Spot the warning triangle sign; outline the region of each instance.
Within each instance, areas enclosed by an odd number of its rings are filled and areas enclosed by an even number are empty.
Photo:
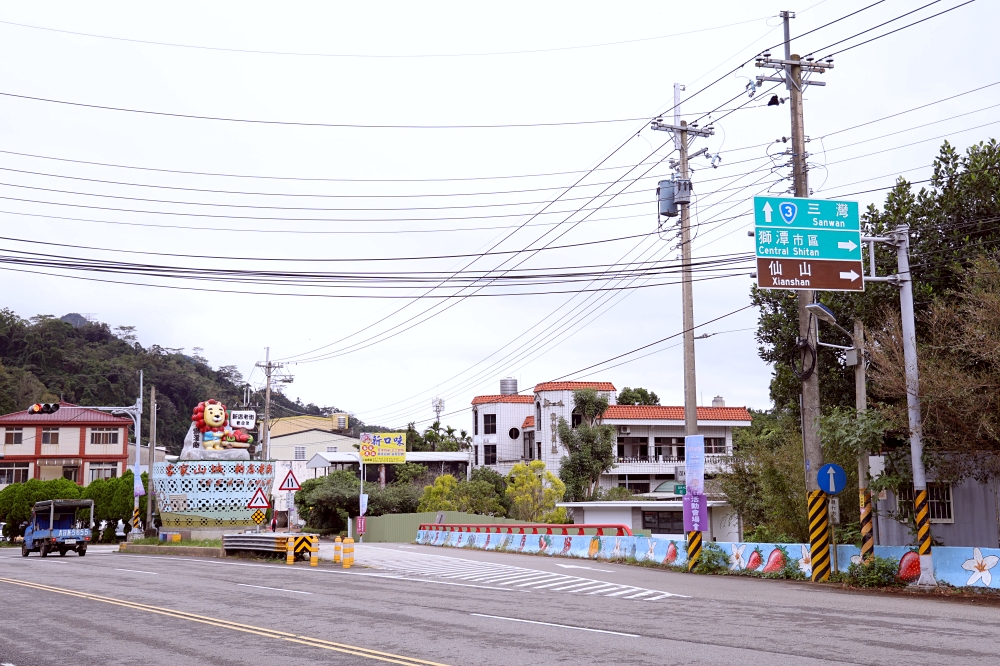
[[[266,509],[270,508],[268,501],[262,489],[258,488],[247,506],[248,509]]]
[[[285,491],[297,491],[302,489],[292,470],[289,470],[286,476],[280,485],[278,489]]]

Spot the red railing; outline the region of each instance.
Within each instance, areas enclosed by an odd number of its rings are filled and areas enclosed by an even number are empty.
[[[482,533],[569,535],[585,535],[585,529],[595,529],[597,536],[633,536],[631,529],[623,524],[570,524],[566,525],[550,524],[436,524],[426,523],[419,525],[419,530]]]

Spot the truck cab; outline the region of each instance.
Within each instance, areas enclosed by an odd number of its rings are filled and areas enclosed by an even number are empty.
[[[26,527],[22,544],[22,556],[26,557],[32,552],[39,552],[43,558],[53,551],[58,551],[61,557],[71,550],[77,552],[79,556],[84,556],[92,535],[94,524],[94,501],[88,500],[47,500],[38,502],[34,505],[30,519]],[[78,509],[88,509],[89,527],[78,527],[77,513]]]

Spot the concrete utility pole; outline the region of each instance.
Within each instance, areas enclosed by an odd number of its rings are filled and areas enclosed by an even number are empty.
[[[862,560],[866,561],[874,556],[874,538],[871,494],[869,490],[869,451],[863,451],[858,453],[858,475],[861,534],[862,538],[861,553]],[[856,410],[859,415],[867,412],[865,354],[864,326],[860,320],[855,320],[853,337],[855,370]]]
[[[269,438],[270,424],[271,386],[273,372],[284,367],[284,363],[270,362],[269,357],[269,347],[266,347],[265,360],[263,364],[257,362],[256,367],[260,368],[265,371],[266,383],[265,394],[264,417],[260,434],[261,444],[261,460],[270,460],[270,436]]]
[[[148,530],[153,529],[153,504],[155,494],[153,480],[153,471],[155,460],[157,408],[156,399],[155,385],[151,385],[150,410],[150,428],[148,460],[148,473],[149,485],[147,495],[146,528]]]
[[[807,308],[817,298],[813,290],[797,291],[799,327],[798,345],[801,351],[801,411],[810,533],[810,544],[813,581],[826,581],[830,574],[828,509],[826,494],[820,490],[816,474],[823,463],[819,429],[820,403],[818,375],[818,323]],[[784,60],[773,60],[767,52],[757,59],[757,66],[783,70],[784,78],[757,76],[758,82],[769,81],[784,82],[789,93],[792,139],[793,194],[797,197],[809,197],[802,93],[805,85],[825,85],[821,83],[803,81],[803,73],[822,73],[833,66],[831,62],[814,63],[812,57],[803,61],[799,55],[791,53],[790,19],[795,17],[794,12],[781,11],[784,28]]]
[[[680,117],[681,92],[685,89],[681,84],[674,83],[673,124],[665,124],[659,119],[652,121],[652,129],[672,132],[675,147],[679,155],[676,165],[677,175],[670,181],[661,181],[661,188],[668,182],[673,195],[671,200],[680,208],[680,238],[682,281],[682,305],[685,435],[698,435],[696,374],[695,359],[692,271],[690,213],[690,203],[692,185],[689,174],[689,145],[696,137],[707,137],[714,134],[714,129],[710,126],[700,130],[696,125],[689,126]]]

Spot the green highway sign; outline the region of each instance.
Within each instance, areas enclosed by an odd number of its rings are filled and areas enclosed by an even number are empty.
[[[758,287],[773,289],[864,291],[859,208],[857,202],[786,197],[754,197],[755,233]]]
[[[686,495],[686,485],[680,484],[676,484],[674,487],[674,495]]]

